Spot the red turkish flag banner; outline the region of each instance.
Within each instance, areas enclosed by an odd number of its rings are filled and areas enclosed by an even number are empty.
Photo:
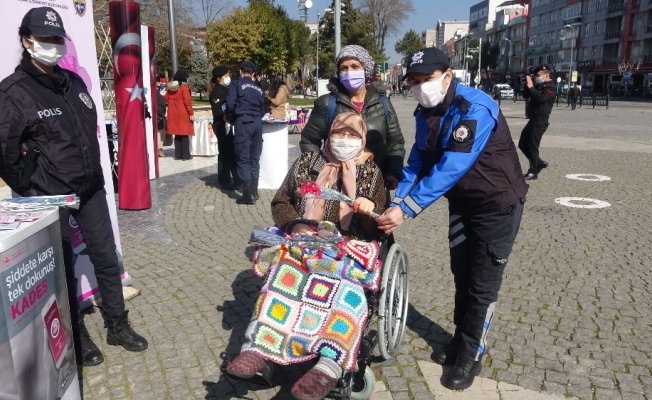
[[[148,173],[147,150],[145,131],[145,112],[141,56],[140,17],[139,3],[130,1],[110,1],[109,6],[109,14],[113,59],[114,84],[119,147],[118,154],[118,166],[119,208],[125,210],[141,210],[151,208],[151,193]]]

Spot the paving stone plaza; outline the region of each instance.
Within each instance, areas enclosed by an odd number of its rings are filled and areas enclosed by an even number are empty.
[[[551,164],[530,186],[521,227],[506,272],[481,376],[470,390],[454,393],[443,388],[439,381],[448,371],[429,360],[432,350],[446,343],[453,329],[453,278],[448,264],[448,209],[444,198],[402,226],[395,236],[410,257],[410,310],[404,342],[396,358],[373,366],[376,382],[375,400],[425,399],[549,399],[567,397],[582,399],[652,399],[652,297],[650,293],[652,258],[652,168],[652,103],[612,103],[609,109],[585,107],[572,111],[563,103],[553,109],[550,126],[542,141],[541,156]],[[271,390],[230,381],[220,373],[220,352],[237,353],[262,282],[252,276],[249,259],[253,251],[247,244],[252,227],[271,225],[270,204],[274,191],[261,191],[261,199],[255,206],[237,206],[232,195],[216,189],[216,158],[186,162],[187,170],[152,181],[154,205],[149,211],[118,213],[125,266],[142,294],[128,302],[133,327],[150,341],[150,349],[138,354],[107,345],[99,311],[86,317],[88,328],[106,357],[104,364],[83,370],[85,399],[289,399],[291,385],[309,366],[278,367]],[[393,98],[409,152],[414,140],[413,99]],[[503,101],[502,107],[516,142],[525,123],[523,102]],[[290,135],[290,162],[299,155],[299,134]],[[520,153],[522,166],[527,163]]]

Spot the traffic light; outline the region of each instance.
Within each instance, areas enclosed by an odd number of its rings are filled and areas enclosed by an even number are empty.
[[[387,62],[385,62],[380,65],[380,72],[382,73],[386,73],[388,70],[389,66]]]

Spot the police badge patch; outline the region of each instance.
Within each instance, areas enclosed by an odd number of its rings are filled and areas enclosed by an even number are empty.
[[[79,94],[79,97],[84,104],[90,109],[94,108],[93,107],[93,104],[91,99],[87,94],[82,92],[82,93]]]
[[[464,125],[459,125],[461,126],[457,127],[453,133],[453,139],[458,142],[463,142],[469,139],[471,136],[470,130],[468,126]]]
[[[76,14],[81,17],[85,14],[87,8],[86,7],[86,0],[74,0],[73,2]]]
[[[411,64],[409,65],[413,65],[418,63],[422,63],[422,59],[424,55],[424,52],[420,51],[419,51],[412,56]]]

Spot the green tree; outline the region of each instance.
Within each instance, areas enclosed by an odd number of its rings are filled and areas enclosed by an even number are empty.
[[[424,47],[424,46],[418,33],[411,29],[403,35],[403,38],[396,42],[394,49],[397,53],[403,56],[403,65],[407,67],[411,61],[411,57],[420,49]]]
[[[197,47],[191,57],[191,67],[189,75],[189,85],[192,91],[200,93],[200,100],[202,99],[202,95],[206,92],[208,86],[209,74],[209,60],[203,47]]]
[[[223,64],[234,70],[238,68],[241,62],[246,59],[252,59],[254,52],[258,49],[260,40],[262,36],[263,28],[260,24],[258,19],[253,14],[242,8],[236,8],[233,12],[215,23],[210,24],[207,30],[206,46],[209,53],[211,55],[210,60],[213,65]]]
[[[481,69],[485,69],[487,68],[491,69],[495,69],[498,64],[498,59],[500,52],[500,47],[497,43],[492,45],[487,42],[483,42],[482,49],[482,62]]]
[[[288,51],[286,59],[287,70],[300,76],[302,75],[302,69],[301,67],[307,63],[307,58],[310,56],[313,49],[310,45],[310,29],[301,20],[292,20],[288,19],[285,24],[288,24]]]
[[[258,0],[251,3],[247,11],[257,20],[258,24],[262,26],[262,33],[257,46],[252,55],[252,60],[260,71],[264,73],[279,73],[285,71],[286,67],[286,57],[288,52],[287,37],[288,28],[284,20],[289,20],[284,10],[280,7],[274,8],[272,4],[262,0]]]

